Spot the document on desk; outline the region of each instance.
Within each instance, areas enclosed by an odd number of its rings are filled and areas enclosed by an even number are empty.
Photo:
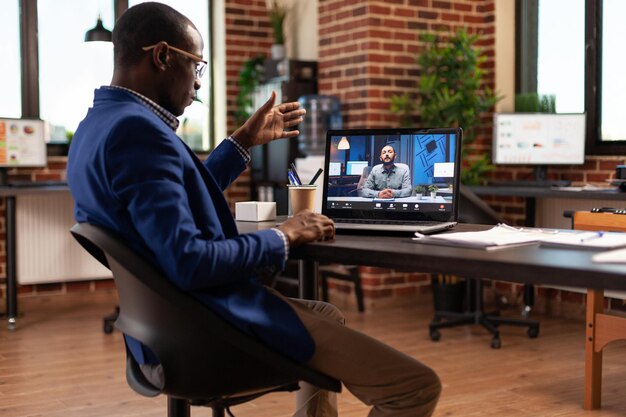
[[[570,232],[562,232],[557,234],[540,236],[540,241],[543,246],[566,247],[589,249],[613,249],[622,247],[626,247],[626,233],[621,232],[583,231],[574,231]]]
[[[539,237],[542,233],[538,231],[528,231],[504,225],[499,225],[485,231],[475,232],[465,232],[447,233],[434,235],[424,236],[416,234],[415,241],[422,243],[435,244],[492,250],[535,244],[539,243]]]
[[[626,247],[621,249],[606,251],[592,255],[592,261],[598,263],[619,263],[626,264]]]

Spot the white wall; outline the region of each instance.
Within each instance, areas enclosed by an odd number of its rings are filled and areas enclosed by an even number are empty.
[[[514,112],[515,80],[515,2],[510,0],[496,0],[495,5],[495,85],[497,94],[504,97],[496,105],[496,112]]]
[[[226,99],[226,73],[225,40],[225,5],[224,0],[213,0],[212,3],[214,20],[213,23],[213,43],[212,60],[214,75],[213,85],[214,93],[214,138],[216,147],[227,135],[227,131],[226,126],[227,122]]]
[[[288,57],[292,59],[305,60],[318,60],[318,0],[283,0],[281,3],[287,8],[288,12],[284,25],[285,33],[285,40]]]

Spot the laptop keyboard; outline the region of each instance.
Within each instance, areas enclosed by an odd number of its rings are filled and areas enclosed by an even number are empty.
[[[379,220],[367,219],[369,220],[361,219],[351,219],[335,218],[334,220],[339,223],[364,224],[379,224],[386,225],[384,224],[395,225],[409,225],[407,226],[415,225],[426,226],[437,225],[442,222],[428,221],[409,221],[387,220]]]

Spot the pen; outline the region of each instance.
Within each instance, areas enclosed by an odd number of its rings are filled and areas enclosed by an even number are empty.
[[[291,169],[289,169],[288,172],[288,178],[291,185],[299,185],[301,184],[297,181],[296,177]]]
[[[604,232],[600,231],[585,237],[581,237],[580,241],[582,242],[586,242],[590,240],[595,240],[593,239],[601,238],[604,234]]]
[[[293,174],[296,180],[297,180],[297,184],[300,185],[302,184],[301,180],[299,176],[296,168],[294,163],[292,162],[290,165],[292,169]]]
[[[309,185],[313,185],[323,171],[324,170],[320,168],[313,177],[310,182]]]

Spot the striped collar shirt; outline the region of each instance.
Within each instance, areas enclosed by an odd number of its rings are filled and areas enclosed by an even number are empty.
[[[118,86],[106,86],[103,88],[125,91],[129,93],[139,100],[143,104],[149,109],[167,125],[175,132],[180,124],[179,120],[171,113],[164,108],[145,96],[133,90],[124,87]]]

